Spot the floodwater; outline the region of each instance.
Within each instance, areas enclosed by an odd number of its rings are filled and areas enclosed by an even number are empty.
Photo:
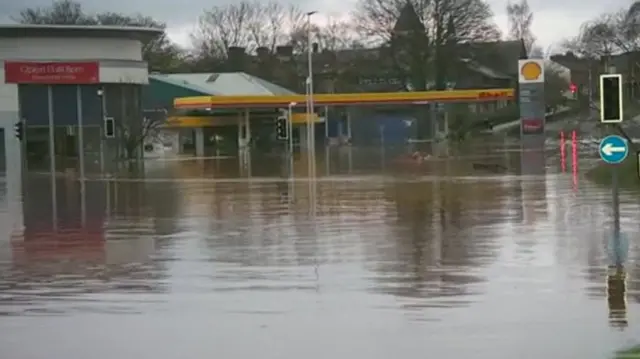
[[[614,351],[639,343],[640,334],[640,279],[638,238],[640,202],[635,194],[621,194],[621,227],[629,240],[623,280],[607,267],[611,262],[611,194],[581,178],[590,158],[578,152],[520,150],[508,144],[478,147],[434,159],[422,166],[393,163],[394,150],[344,149],[316,153],[315,167],[301,154],[292,166],[296,180],[290,180],[288,162],[276,156],[148,162],[143,176],[77,181],[71,173],[53,177],[30,173],[23,206],[25,231],[0,241],[0,357],[9,359],[216,358],[312,359],[343,358],[611,358]],[[17,218],[6,210],[2,218]]]

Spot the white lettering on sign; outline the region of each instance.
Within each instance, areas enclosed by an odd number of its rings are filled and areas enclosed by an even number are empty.
[[[20,71],[24,74],[31,75],[54,75],[77,74],[82,73],[86,70],[81,66],[75,66],[63,64],[61,65],[56,65],[50,64],[48,65],[24,65],[20,67]]]

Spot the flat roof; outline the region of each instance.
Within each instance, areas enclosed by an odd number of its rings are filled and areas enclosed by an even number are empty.
[[[160,81],[171,82],[175,85],[181,86],[190,85],[201,89],[199,91],[209,95],[226,96],[266,95],[271,96],[292,95],[296,93],[278,85],[252,75],[242,72],[229,72],[227,73],[198,73],[176,74],[150,74],[150,77]]]
[[[98,38],[129,39],[143,41],[148,41],[162,34],[164,29],[126,26],[77,25],[18,24],[0,24],[0,38],[32,37],[35,38],[49,37],[72,38]]]

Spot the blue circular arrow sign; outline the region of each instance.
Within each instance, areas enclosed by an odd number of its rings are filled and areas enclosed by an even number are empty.
[[[627,141],[623,137],[615,135],[610,135],[601,140],[599,147],[599,152],[600,156],[604,162],[611,164],[618,164],[624,161],[628,155],[629,151],[629,147]]]

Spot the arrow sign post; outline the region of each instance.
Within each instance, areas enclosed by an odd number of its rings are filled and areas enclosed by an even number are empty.
[[[601,123],[619,123],[623,121],[623,96],[622,85],[623,87],[622,75],[609,73],[611,74],[600,75],[600,99]],[[629,153],[629,144],[625,138],[615,135],[609,135],[601,140],[599,147],[599,153],[602,160],[608,164],[617,165],[622,163],[627,157]],[[614,212],[613,217],[613,239],[619,243],[622,237],[620,225],[619,179],[619,166],[614,166],[611,170],[612,176],[612,205]],[[625,259],[616,252],[616,265],[621,266]],[[611,67],[609,72],[615,72]]]
[[[599,147],[599,153],[602,160],[608,164],[617,165],[623,162],[629,154],[629,145],[626,139],[620,136],[614,135],[610,135],[601,140]],[[614,218],[613,239],[621,239],[620,223],[619,192],[618,166],[614,166],[612,169],[612,198],[614,214]]]
[[[600,143],[599,148],[599,152],[601,159],[605,162],[609,164],[619,164],[623,162],[628,155],[629,151],[629,146],[627,142],[623,137],[615,135],[611,135],[604,138]]]

